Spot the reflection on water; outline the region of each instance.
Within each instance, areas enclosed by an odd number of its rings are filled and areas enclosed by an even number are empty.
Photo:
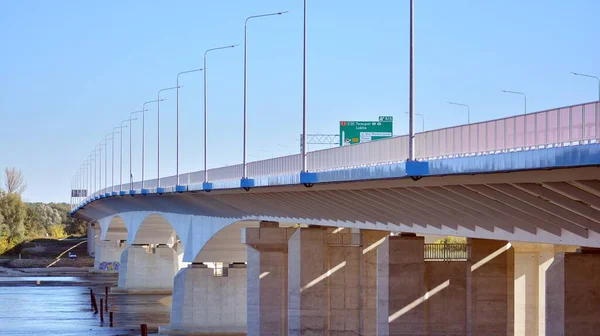
[[[139,325],[144,322],[150,326],[168,325],[172,297],[164,295],[127,295],[113,294],[109,295],[109,311],[114,311],[115,325],[112,329],[108,325],[108,314],[105,314],[105,321],[102,325],[98,315],[94,315],[90,308],[89,288],[85,287],[87,280],[74,277],[24,277],[20,278],[0,278],[0,335],[59,335],[64,336],[87,335],[139,335]],[[95,291],[98,300],[104,297],[104,286],[96,286]],[[30,285],[20,286],[14,286],[14,279],[20,279],[21,283],[30,281]],[[61,282],[66,283],[70,281],[72,286],[61,286]],[[52,286],[42,286],[50,282],[59,283]],[[40,280],[41,286],[31,285]]]
[[[72,282],[78,283],[89,282],[89,281],[78,277],[58,276],[32,276],[28,277],[0,277],[0,282],[13,282],[17,283],[30,282],[69,282],[74,283]]]

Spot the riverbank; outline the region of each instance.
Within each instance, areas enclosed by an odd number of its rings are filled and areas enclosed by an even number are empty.
[[[66,267],[75,267],[79,268],[86,267],[93,267],[94,263],[94,259],[87,255],[87,240],[84,238],[75,238],[57,239],[41,238],[31,240],[18,245],[1,256],[0,257],[0,266],[7,268],[23,269],[24,268],[43,268]],[[69,254],[74,254],[77,258],[69,258]]]

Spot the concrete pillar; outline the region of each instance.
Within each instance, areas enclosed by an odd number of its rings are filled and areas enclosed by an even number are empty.
[[[353,243],[343,241],[352,239],[344,239],[353,235],[346,230],[334,234],[343,237],[341,242],[334,241],[329,243],[328,249],[329,259],[328,261],[327,272],[331,272],[326,283],[328,287],[328,300],[329,316],[328,325],[329,335],[357,335],[361,334],[361,306],[360,302],[361,294],[361,264],[362,250],[359,245],[359,241]],[[355,234],[357,238],[360,238],[359,234]]]
[[[472,263],[471,267],[470,292],[470,332],[474,335],[514,335],[514,250],[509,242],[504,241],[477,239],[470,239],[471,245],[471,255]]]
[[[183,259],[185,250],[183,244],[179,241],[178,241],[172,246],[175,251],[177,255],[178,265],[178,270],[180,270],[187,267],[192,263],[188,262],[184,262]]]
[[[288,335],[337,335],[360,334],[360,257],[361,253],[359,234],[354,235],[348,230],[336,230],[315,227],[296,231],[288,241]]]
[[[226,276],[215,276],[214,269],[208,268],[202,264],[192,264],[177,273],[174,282],[173,297],[170,324],[167,331],[161,328],[161,332],[205,333],[246,333],[246,285],[247,273],[244,264],[233,264],[225,271]]]
[[[170,292],[173,287],[173,280],[178,269],[178,262],[177,255],[174,249],[166,246],[159,246],[155,247],[134,245],[125,249],[121,255],[120,266],[118,281],[118,290],[130,292]]]
[[[385,239],[378,249],[377,254],[378,269],[377,278],[377,335],[426,335],[424,302],[426,298],[424,254],[424,238],[413,236],[390,236]]]
[[[94,257],[95,255],[96,247],[97,245],[100,240],[100,226],[92,222],[88,222],[87,231],[87,249],[88,255]]]
[[[552,263],[556,253],[565,252],[574,252],[577,248],[573,246],[564,246],[548,244],[528,243],[518,243],[512,243],[514,248],[515,258],[514,289],[514,326],[515,336],[546,335],[545,320],[546,322],[546,271]]]
[[[96,243],[94,261],[94,268],[96,271],[109,272],[115,272],[119,271],[120,267],[120,261],[122,252],[127,248],[127,244],[123,241],[114,240],[112,241],[101,241],[97,236]]]
[[[287,322],[288,260],[287,247],[288,239],[296,230],[292,228],[279,228],[277,223],[262,222],[259,228],[246,228],[242,233],[242,240],[247,246],[247,265],[248,269],[247,282],[247,303],[248,307],[247,326],[247,336],[253,336],[287,335]]]
[[[425,313],[425,324],[428,335],[468,335],[469,326],[468,325],[469,318],[468,303],[468,284],[470,276],[470,262],[466,261],[427,261],[425,264],[425,276],[426,292],[424,305]]]
[[[362,261],[361,262],[361,295],[360,299],[361,313],[360,325],[361,335],[370,336],[375,336],[377,329],[377,316],[376,314],[377,306],[377,248],[389,234],[389,232],[372,230],[361,230]]]
[[[600,329],[600,253],[596,251],[588,253],[584,250],[580,253],[559,253],[547,271],[546,278],[546,335],[554,336],[587,335],[597,335]]]
[[[288,332],[289,336],[302,335],[322,335],[326,333],[327,329],[328,305],[327,287],[324,281],[328,274],[327,252],[325,242],[326,229],[318,228],[311,229],[299,229],[291,237],[288,244],[288,287]]]

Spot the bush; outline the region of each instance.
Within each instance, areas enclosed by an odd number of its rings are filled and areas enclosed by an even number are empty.
[[[14,241],[9,243],[6,239],[0,238],[0,255],[2,255],[6,252],[10,250],[15,248],[19,243]]]
[[[435,243],[442,244],[465,244],[467,243],[467,239],[464,237],[447,236],[436,241]]]
[[[66,237],[67,234],[66,233],[62,224],[53,224],[48,227],[48,233],[51,237],[60,239]]]

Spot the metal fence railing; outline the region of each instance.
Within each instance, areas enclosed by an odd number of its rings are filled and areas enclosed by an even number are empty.
[[[544,148],[592,143],[598,143],[600,139],[600,102],[591,102],[506,118],[423,132],[415,135],[415,151],[417,160],[432,160],[464,156],[487,155],[512,151],[533,150]],[[386,139],[348,146],[331,148],[307,153],[307,163],[309,171],[315,172],[402,162],[408,158],[408,136],[404,135]],[[253,178],[278,175],[299,174],[301,167],[301,154],[296,154],[248,163],[248,177]],[[237,165],[208,169],[208,182],[240,180],[242,173],[242,165]],[[185,186],[203,183],[203,171],[180,174],[180,183]],[[161,187],[173,187],[176,183],[175,176],[161,178]],[[156,188],[157,184],[156,178],[145,181],[144,187],[148,189]],[[96,196],[112,191],[110,187],[106,190],[97,191],[90,196]],[[135,182],[132,189],[141,190],[141,182]],[[130,190],[130,183],[124,183],[121,190]],[[114,190],[120,190],[118,185]]]
[[[424,255],[424,260],[435,261],[466,261],[471,259],[471,249],[469,244],[450,244],[431,243],[425,244]]]

